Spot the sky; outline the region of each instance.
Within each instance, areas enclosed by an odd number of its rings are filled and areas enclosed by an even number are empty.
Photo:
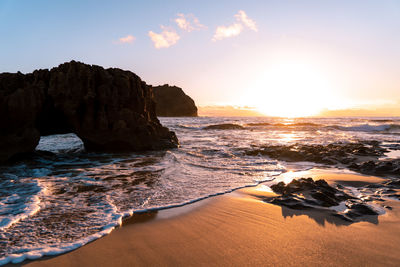
[[[179,86],[201,106],[224,105],[253,107],[267,115],[293,116],[298,115],[312,115],[322,110],[361,108],[374,109],[382,108],[395,109],[400,106],[400,1],[337,0],[315,1],[286,0],[266,1],[81,1],[48,1],[0,0],[0,72],[30,72],[39,68],[52,68],[66,61],[75,60],[107,67],[116,67],[132,71],[151,85],[167,84]]]

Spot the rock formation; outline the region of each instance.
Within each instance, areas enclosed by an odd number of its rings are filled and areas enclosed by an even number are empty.
[[[170,86],[166,83],[165,85],[152,87],[154,94],[154,99],[156,103],[156,112],[157,116],[168,116],[172,117],[189,116],[197,116],[197,108],[192,98],[185,94],[181,88],[174,86]]]
[[[114,68],[106,69],[99,66],[83,64],[79,62],[71,61],[50,70],[37,70],[30,74],[14,73],[0,73],[0,161],[4,161],[15,155],[34,151],[39,141],[41,135],[55,134],[72,132],[81,138],[87,150],[92,151],[134,151],[175,147],[179,143],[174,133],[162,126],[156,116],[152,93],[148,86],[135,73]]]
[[[325,208],[325,210],[329,210],[332,215],[349,222],[362,221],[362,217],[366,215],[371,215],[375,216],[380,215],[371,203],[375,200],[376,201],[383,202],[386,195],[382,194],[379,195],[370,193],[368,197],[366,195],[362,195],[368,191],[367,187],[359,191],[364,193],[356,196],[351,195],[352,189],[343,186],[339,184],[336,185],[336,188],[331,186],[324,180],[319,180],[315,181],[311,178],[301,178],[293,180],[287,184],[280,182],[270,187],[278,196],[264,197],[265,202],[286,207],[291,209],[300,210],[318,209]],[[344,207],[338,206],[343,203]],[[379,184],[376,186],[384,186]],[[380,192],[384,192],[382,189]]]

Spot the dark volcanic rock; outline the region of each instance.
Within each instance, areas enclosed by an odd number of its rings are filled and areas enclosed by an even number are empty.
[[[154,99],[156,103],[156,112],[157,116],[175,117],[188,116],[197,116],[197,108],[192,98],[185,94],[181,88],[174,86],[170,86],[166,83],[165,85],[152,87],[154,95]]]
[[[364,198],[357,198],[344,192],[344,187],[342,186],[332,187],[323,180],[319,180],[315,181],[310,178],[299,178],[301,179],[293,180],[288,184],[280,182],[271,186],[272,190],[280,195],[263,199],[269,203],[287,207],[291,209],[302,210],[306,210],[321,207],[326,208],[340,205],[341,202],[345,203],[346,209],[341,212],[332,210],[332,214],[344,220],[353,222],[354,221],[365,215],[378,215],[378,213],[370,206],[365,202],[372,201]]]
[[[106,69],[77,62],[71,61],[50,70],[38,70],[25,75],[20,73],[0,73],[0,161],[4,161],[15,155],[33,151],[37,145],[41,135],[73,132],[82,139],[86,149],[94,151],[133,151],[164,148],[177,146],[178,142],[175,134],[162,126],[156,116],[154,103],[151,90],[138,76],[131,72],[114,68]]]
[[[327,207],[339,205],[340,202],[352,198],[352,197],[330,186],[323,180],[319,180],[315,181],[311,178],[301,178],[297,180],[293,180],[288,184],[280,182],[271,186],[271,188],[273,191],[282,195],[283,196],[279,198],[282,204],[285,203],[285,207],[286,206],[290,207],[292,205],[286,205],[293,202],[296,193],[300,193],[306,198],[302,198],[305,204],[317,205]],[[299,208],[299,203],[296,203],[296,208]],[[309,208],[308,205],[304,207]]]

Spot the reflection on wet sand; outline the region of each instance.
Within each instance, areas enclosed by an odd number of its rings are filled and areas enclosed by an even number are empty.
[[[282,215],[285,219],[289,217],[290,218],[296,216],[300,216],[304,215],[313,220],[320,226],[324,226],[327,224],[332,224],[338,226],[347,226],[353,224],[354,222],[344,220],[340,219],[335,216],[330,212],[322,209],[318,210],[319,209],[313,210],[296,210],[281,206],[282,211]],[[378,215],[367,215],[359,218],[357,222],[368,222],[377,225],[379,224],[379,220]]]
[[[122,226],[131,225],[139,223],[143,223],[151,221],[156,219],[158,212],[159,211],[150,211],[146,212],[134,213],[132,216],[128,217],[122,221]]]

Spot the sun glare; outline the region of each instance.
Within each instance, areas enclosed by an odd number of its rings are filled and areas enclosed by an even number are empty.
[[[250,89],[251,93],[246,95],[256,99],[249,100],[259,111],[268,116],[291,117],[297,117],[317,115],[323,108],[333,108],[338,101],[334,93],[334,87],[333,83],[326,74],[319,69],[309,64],[298,62],[281,62],[276,64],[272,64],[261,73]]]

